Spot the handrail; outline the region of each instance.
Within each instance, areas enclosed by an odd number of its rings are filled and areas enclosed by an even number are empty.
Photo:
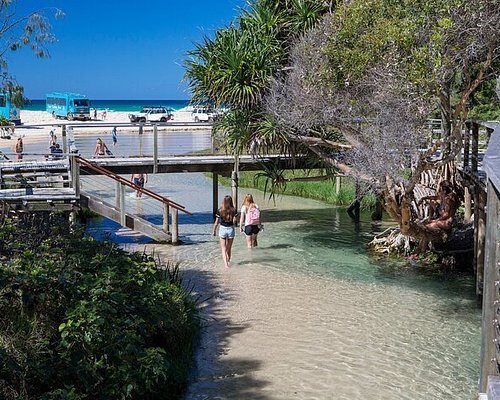
[[[131,188],[149,196],[156,200],[157,200],[189,215],[193,215],[189,211],[185,210],[185,206],[175,202],[148,189],[138,186],[134,184],[128,180],[112,172],[101,166],[94,164],[90,161],[80,156],[75,156],[75,161],[77,162],[86,168],[92,169],[100,174],[108,177],[114,180]]]

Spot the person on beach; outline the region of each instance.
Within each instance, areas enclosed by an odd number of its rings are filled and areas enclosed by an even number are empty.
[[[105,120],[107,116],[107,112],[105,109],[102,113],[102,119]]]
[[[232,196],[226,195],[223,200],[221,205],[217,212],[213,227],[213,234],[215,237],[217,228],[219,225],[219,239],[222,255],[222,257],[225,267],[230,268],[231,252],[232,246],[235,234],[234,221],[236,214],[236,210],[233,203]]]
[[[21,137],[18,137],[16,143],[14,146],[14,149],[13,149],[16,154],[16,159],[18,160],[22,160],[23,158],[23,149],[24,151],[23,141]]]
[[[96,142],[95,151],[94,150],[94,155],[99,156],[103,156],[109,152],[110,154],[110,152],[106,145],[102,139],[98,138]]]
[[[148,178],[147,174],[143,173],[136,173],[131,175],[131,182],[140,187],[143,188],[148,179]],[[136,192],[136,198],[141,198],[142,196],[142,191],[138,190]]]
[[[257,204],[256,205],[251,194],[246,194],[243,201],[241,209],[240,218],[240,232],[244,232],[246,236],[247,246],[250,249],[258,246],[257,240],[257,236],[261,228],[260,214],[260,210]]]
[[[113,145],[114,147],[117,143],[117,131],[116,127],[113,127],[112,130],[112,139]]]
[[[50,132],[49,144],[49,148],[50,148],[54,147],[57,143],[57,137],[52,129]]]
[[[97,110],[98,109],[94,108],[94,114],[93,115],[95,120],[97,120]]]

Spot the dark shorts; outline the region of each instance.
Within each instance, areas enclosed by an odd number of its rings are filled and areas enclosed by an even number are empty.
[[[244,229],[245,234],[248,236],[252,235],[253,234],[258,234],[260,230],[258,225],[246,225]]]
[[[133,183],[138,186],[143,187],[144,185],[144,179],[142,178],[134,178],[134,179]]]

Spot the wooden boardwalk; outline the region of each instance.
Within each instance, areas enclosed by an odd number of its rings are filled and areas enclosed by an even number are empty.
[[[213,211],[218,207],[218,175],[234,176],[235,169],[246,171],[261,170],[265,164],[277,165],[284,170],[298,168],[305,160],[274,155],[262,157],[242,156],[237,159],[231,156],[181,156],[159,157],[103,157],[86,159],[73,154],[66,154],[60,160],[45,160],[42,154],[25,154],[25,159],[17,161],[7,160],[0,162],[0,201],[8,204],[11,209],[24,211],[49,210],[74,211],[82,206],[86,207],[122,225],[137,231],[158,241],[178,243],[178,212],[190,213],[184,207],[171,199],[159,195],[146,189],[137,187],[121,176],[137,173],[178,173],[209,172],[213,173]],[[132,213],[126,201],[125,190],[127,186],[158,202],[163,219],[162,226],[157,226]],[[115,188],[114,202],[99,197],[95,187],[86,187],[82,176],[99,175],[107,179],[107,188]],[[233,179],[233,192],[237,187],[237,179]]]

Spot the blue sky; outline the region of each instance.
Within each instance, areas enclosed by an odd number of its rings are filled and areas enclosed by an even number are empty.
[[[39,0],[22,1],[18,3],[18,14],[46,7],[58,7],[66,13],[65,18],[55,20],[51,14],[50,19],[57,42],[48,45],[51,58],[38,59],[27,49],[8,54],[9,70],[25,88],[25,95],[31,99],[43,99],[48,91],[70,91],[85,94],[92,99],[189,99],[189,93],[181,82],[184,71],[182,65],[185,54],[206,36],[212,36],[215,30],[228,25],[238,13],[239,8],[245,4],[245,0],[181,1],[155,0],[135,1],[55,0],[51,1]]]

